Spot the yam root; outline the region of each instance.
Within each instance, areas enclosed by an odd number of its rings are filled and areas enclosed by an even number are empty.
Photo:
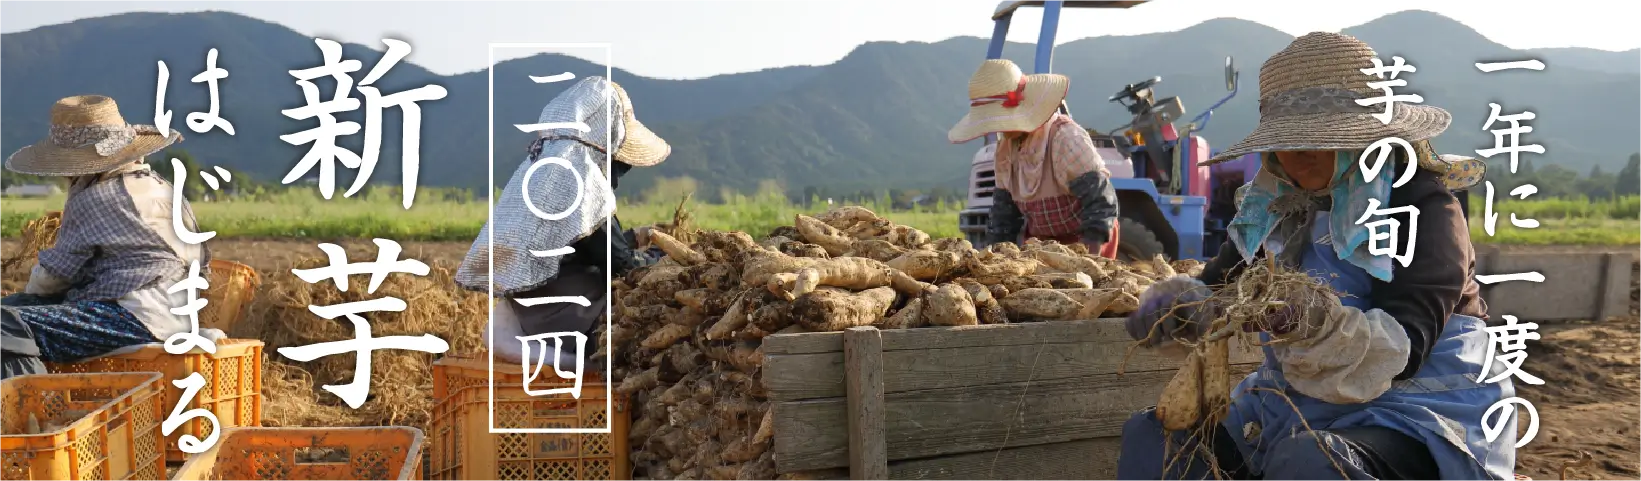
[[[1081,311],[1083,306],[1064,292],[1053,289],[1046,289],[1034,288],[1011,293],[1007,298],[1003,299],[1001,303],[1011,319],[1036,319],[1053,320],[1068,319]]]
[[[653,229],[649,234],[650,243],[659,248],[670,258],[686,266],[692,266],[707,262],[707,258],[699,252],[668,234]]]
[[[816,215],[815,219],[835,228],[842,229],[860,222],[867,222],[879,220],[879,216],[869,209],[861,206],[841,206]]]
[[[885,318],[876,325],[881,329],[907,329],[925,326],[926,322],[923,317],[924,301],[920,298],[913,298],[894,314]]]
[[[1163,391],[1154,413],[1165,429],[1171,431],[1179,431],[1193,428],[1201,418],[1203,411],[1202,385],[1203,371],[1203,361],[1197,350],[1192,350],[1185,360],[1184,364],[1166,386]]]
[[[925,295],[924,317],[930,325],[952,326],[975,325],[979,323],[974,303],[968,292],[960,286],[948,283],[939,285],[935,290]]]
[[[1094,281],[1102,280],[1108,276],[1104,268],[1088,257],[1048,250],[1036,250],[1032,252],[1033,257],[1051,269],[1065,273],[1082,273],[1087,275]]]
[[[855,242],[851,251],[845,256],[867,258],[883,262],[888,262],[908,252],[886,240],[870,239]]]
[[[840,256],[851,250],[855,240],[833,227],[815,218],[800,214],[795,216],[795,226],[805,241],[821,246],[831,256]]]
[[[747,292],[743,292],[737,296],[723,316],[705,333],[706,339],[714,340],[727,338],[730,334],[744,327],[749,320],[745,307]]]
[[[782,256],[762,257],[747,261],[744,266],[741,278],[742,286],[748,287],[757,286],[764,286],[768,284],[771,276],[782,273],[793,273],[823,261],[822,259]]]
[[[693,331],[690,327],[678,324],[666,324],[640,342],[641,346],[647,349],[659,350],[667,348],[688,336]]]
[[[872,325],[882,319],[895,299],[896,294],[893,289],[885,286],[854,293],[835,289],[820,289],[805,294],[792,303],[792,315],[796,323],[812,331],[822,332],[839,331],[852,327]]]
[[[1034,259],[1018,257],[997,259],[987,262],[982,261],[978,256],[971,254],[967,262],[970,276],[984,284],[995,284],[1000,283],[1009,278],[1027,276],[1035,273],[1041,264]]]
[[[912,295],[920,293],[922,289],[922,284],[909,276],[892,268],[881,262],[865,258],[846,257],[823,260],[809,267],[799,270],[790,293],[792,299],[812,292],[820,286],[828,286],[854,290],[864,290],[887,286],[892,286],[898,291]]]
[[[1006,310],[1002,308],[1000,303],[993,297],[990,289],[980,283],[967,279],[963,279],[958,282],[969,294],[975,306],[978,320],[982,324],[1005,324],[1009,322]]]
[[[1223,417],[1230,403],[1230,393],[1232,389],[1229,367],[1229,345],[1231,338],[1204,342],[1201,348],[1203,352],[1202,367],[1202,390],[1204,414],[1209,419],[1216,422]],[[1223,327],[1223,322],[1214,323],[1216,330]]]
[[[626,377],[616,390],[622,394],[629,394],[655,387],[659,382],[659,370],[656,368],[651,368],[636,375]]]
[[[887,266],[905,273],[915,279],[921,281],[934,282],[953,273],[961,263],[961,259],[958,254],[953,252],[914,250],[905,253],[887,262]]]

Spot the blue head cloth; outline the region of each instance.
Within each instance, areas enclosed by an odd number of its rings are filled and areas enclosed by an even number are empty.
[[[1362,269],[1375,278],[1388,283],[1392,278],[1391,257],[1371,255],[1367,246],[1371,233],[1365,225],[1356,223],[1369,208],[1369,200],[1377,201],[1381,209],[1387,206],[1394,181],[1394,170],[1387,164],[1373,179],[1364,179],[1357,166],[1358,154],[1353,151],[1336,151],[1334,176],[1328,190],[1331,200],[1328,236],[1338,258]],[[1244,261],[1251,261],[1278,223],[1286,221],[1299,222],[1305,219],[1286,219],[1272,209],[1273,203],[1285,196],[1303,196],[1307,193],[1294,186],[1280,170],[1272,152],[1262,155],[1263,167],[1245,189],[1238,203],[1237,213],[1228,226],[1229,236]],[[1278,254],[1283,246],[1266,245],[1272,256]]]

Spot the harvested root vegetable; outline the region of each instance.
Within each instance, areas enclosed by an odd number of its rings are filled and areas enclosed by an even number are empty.
[[[821,289],[805,294],[792,303],[792,315],[796,323],[812,331],[822,332],[839,331],[852,327],[872,325],[882,319],[894,301],[896,295],[893,289],[886,287],[879,287],[855,293],[834,289]]]
[[[744,266],[741,278],[742,286],[748,287],[768,285],[771,276],[782,273],[793,273],[823,261],[822,259],[783,256],[762,257],[747,261]]]
[[[892,225],[884,237],[890,242],[896,245],[910,248],[914,248],[929,243],[930,237],[928,234],[917,229],[903,225]]]
[[[880,329],[906,329],[920,327],[926,324],[923,317],[924,301],[920,298],[914,298],[907,301],[906,305],[890,316],[885,318],[875,325]]]
[[[846,253],[846,257],[862,257],[884,262],[890,261],[906,253],[905,250],[885,240],[872,239],[855,242],[851,251]]]
[[[746,290],[737,296],[723,316],[705,333],[706,339],[714,340],[727,338],[730,334],[744,327],[750,318],[745,311],[746,298],[749,294]]]
[[[981,260],[977,255],[970,255],[967,261],[969,275],[984,284],[998,284],[1009,278],[1014,277],[1028,276],[1036,272],[1041,264],[1034,259],[1018,257],[998,259],[994,259],[988,262]]]
[[[1032,252],[1033,257],[1051,269],[1066,273],[1082,273],[1088,275],[1092,280],[1097,281],[1105,279],[1109,274],[1096,261],[1084,256],[1047,250],[1036,250]]]
[[[1215,422],[1223,418],[1230,404],[1231,380],[1229,369],[1229,345],[1231,338],[1204,342],[1200,348],[1203,352],[1202,363],[1202,384],[1203,406],[1208,419]],[[1214,328],[1222,328],[1224,323],[1222,321],[1215,324]]]
[[[851,238],[837,229],[815,218],[800,214],[795,217],[795,226],[805,241],[821,246],[830,256],[840,256],[850,251],[856,239]]]
[[[793,241],[780,244],[778,251],[790,256],[796,257],[822,259],[826,259],[831,257],[824,248],[818,245]]]
[[[735,479],[740,480],[767,480],[776,478],[776,470],[772,455],[774,451],[766,451],[758,460],[741,465]]]
[[[621,385],[617,387],[617,391],[622,394],[630,394],[655,387],[659,382],[659,372],[658,368],[651,368],[636,375],[629,376],[624,379]]]
[[[990,289],[980,283],[967,279],[962,279],[958,282],[970,296],[976,308],[978,322],[982,324],[1005,324],[1009,322],[1006,311],[997,300],[993,297]]]
[[[868,222],[880,220],[879,216],[869,209],[861,206],[840,206],[816,215],[815,219],[835,228],[841,229],[846,228],[860,222]]]
[[[1016,258],[1021,256],[1022,252],[1019,246],[1010,242],[1004,242],[989,245],[987,251],[1003,258]]]
[[[934,241],[933,246],[934,250],[957,253],[966,257],[967,252],[975,251],[972,243],[966,239],[959,237],[945,238]]]
[[[753,443],[763,443],[772,440],[773,436],[774,423],[773,418],[773,410],[772,408],[765,411],[762,417],[758,428],[752,439]]]
[[[850,226],[839,229],[846,235],[852,237],[857,240],[865,240],[882,238],[888,235],[891,229],[894,225],[886,219],[874,219],[870,220],[859,221]]]
[[[678,324],[666,324],[640,342],[641,346],[647,349],[658,350],[665,349],[688,336],[693,331],[690,327]]]
[[[709,317],[707,314],[694,308],[687,307],[667,316],[665,321],[669,324],[677,325],[692,329],[704,323]]]
[[[753,312],[750,320],[751,326],[768,333],[778,332],[792,325],[793,321],[791,304],[784,301],[766,302]]]
[[[921,281],[934,282],[953,273],[963,261],[956,252],[913,250],[905,253],[887,262],[887,266],[905,273],[915,279]]]
[[[744,344],[737,344],[734,348],[729,351],[728,363],[741,371],[750,373],[760,371],[764,357],[762,347],[753,348]]]
[[[1081,311],[1083,306],[1065,293],[1054,289],[1038,289],[1034,288],[1011,293],[1007,298],[1003,299],[1001,303],[1011,319],[1034,319],[1053,320],[1068,319]]]
[[[1166,386],[1156,407],[1154,413],[1165,429],[1171,431],[1180,431],[1194,427],[1201,418],[1203,411],[1203,388],[1203,363],[1198,351],[1192,350],[1186,359],[1184,364]]]
[[[1095,319],[1106,317],[1124,316],[1138,309],[1138,299],[1118,289],[1062,289],[1058,291],[1064,293],[1075,302],[1082,306],[1076,317],[1080,319]]]
[[[935,290],[925,295],[924,317],[930,325],[954,326],[975,325],[979,323],[974,303],[967,291],[957,284],[940,284]]]
[[[637,287],[641,289],[648,289],[663,282],[669,282],[676,281],[679,275],[685,272],[686,267],[674,264],[656,264],[645,268],[646,271],[637,283]]]
[[[1203,262],[1193,259],[1183,259],[1185,260],[1174,261],[1171,266],[1176,273],[1183,274],[1193,277],[1199,277],[1205,265]]]
[[[1094,287],[1094,283],[1091,277],[1084,273],[1079,272],[1077,273],[1061,273],[1039,274],[1031,276],[1031,278],[1047,282],[1051,288],[1060,289],[1085,289]]]
[[[741,438],[724,447],[721,457],[724,461],[735,463],[739,463],[751,461],[764,453],[770,447],[766,444],[758,443],[752,443],[749,439]]]
[[[914,279],[880,262],[865,258],[845,257],[824,260],[798,271],[793,287],[790,292],[792,297],[802,296],[821,286],[837,287],[852,290],[863,290],[886,286],[892,286],[897,290],[912,296],[922,291],[922,285]]]
[[[652,230],[649,235],[650,243],[659,248],[670,258],[686,266],[698,265],[707,262],[706,256],[680,241],[665,233]]]

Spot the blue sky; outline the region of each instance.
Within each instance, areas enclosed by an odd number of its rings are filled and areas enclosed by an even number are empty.
[[[165,2],[0,2],[0,32],[14,32],[85,18],[135,11],[230,11],[284,25],[299,32],[378,48],[384,34],[408,41],[416,48],[409,60],[442,74],[485,69],[487,42],[612,43],[614,65],[640,75],[665,78],[694,78],[782,66],[829,64],[866,41],[936,41],[956,36],[990,36],[989,15],[998,2],[982,0],[773,0],[531,1],[453,1],[251,2],[197,1]],[[1218,1],[1212,0],[1158,0],[1127,10],[1069,10],[1060,26],[1060,42],[1100,35],[1128,35],[1179,30],[1212,18],[1233,17],[1255,21],[1295,35],[1313,31],[1338,31],[1393,12],[1412,9],[1431,10],[1460,21],[1497,42],[1513,48],[1585,47],[1616,51],[1641,47],[1641,32],[1633,24],[1634,15],[1602,15],[1614,5],[1629,2],[1481,0],[1383,0],[1375,2],[1328,2],[1328,13],[1317,12],[1319,2],[1299,0]],[[1010,40],[1033,42],[1040,16],[1034,8],[1016,17]],[[602,61],[602,54],[584,48],[561,52]],[[532,50],[510,49],[497,55],[501,59],[531,55]]]

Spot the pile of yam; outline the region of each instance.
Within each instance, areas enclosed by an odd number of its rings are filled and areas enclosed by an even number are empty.
[[[1083,246],[1048,242],[1004,243],[977,250],[963,238],[934,239],[917,229],[895,224],[862,207],[845,206],[813,216],[802,215],[759,241],[744,232],[689,232],[693,242],[684,242],[664,228],[652,229],[647,240],[667,254],[660,262],[634,271],[614,283],[612,344],[618,392],[630,396],[635,410],[629,436],[636,479],[769,479],[774,477],[772,413],[761,381],[762,339],[773,334],[837,331],[859,326],[896,329],[1089,319],[1127,315],[1138,307],[1138,295],[1152,283],[1181,273],[1196,275],[1202,265],[1192,260],[1171,264],[1160,258],[1126,265],[1090,254]]]

